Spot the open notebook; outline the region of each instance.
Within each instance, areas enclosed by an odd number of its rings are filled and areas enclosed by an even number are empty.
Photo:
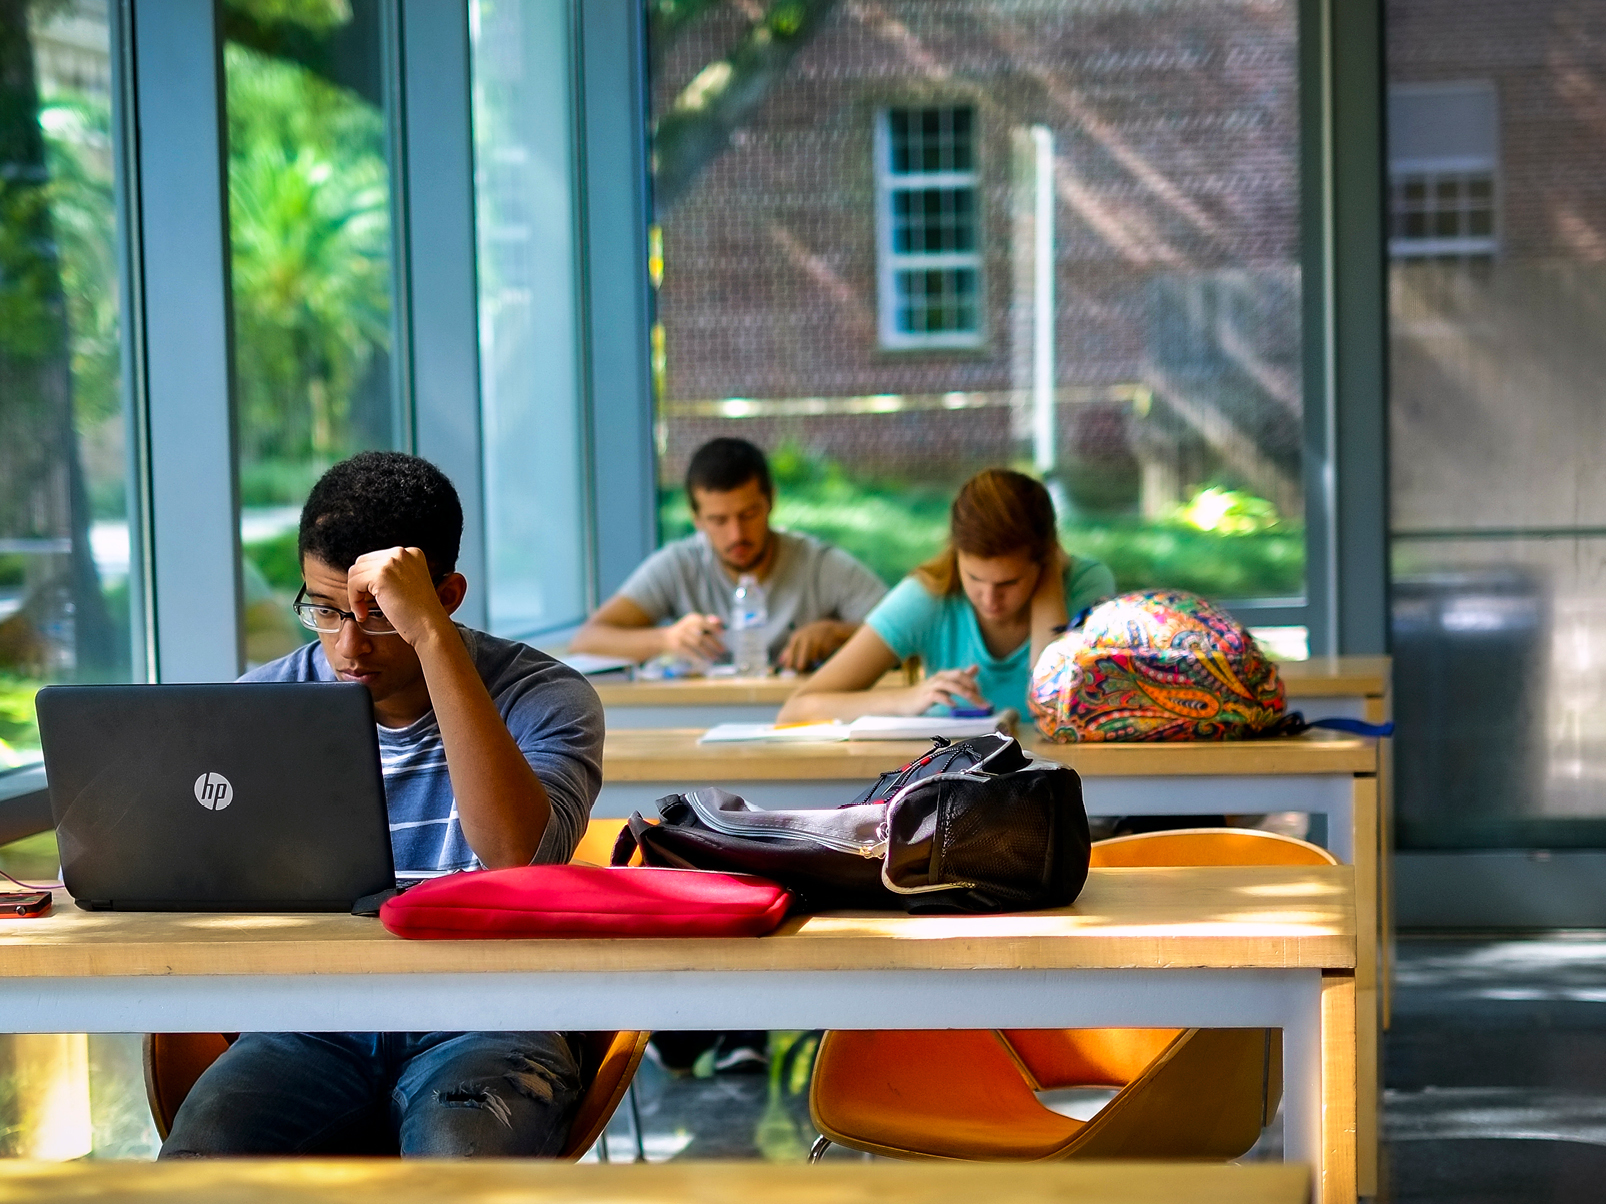
[[[1013,730],[1019,714],[1011,708],[990,716],[962,719],[940,716],[865,716],[848,723],[834,721],[785,725],[734,723],[721,724],[711,728],[700,738],[699,743],[750,742],[776,742],[793,743],[859,740],[894,740],[927,739],[937,736],[953,739],[969,738],[997,730]]]

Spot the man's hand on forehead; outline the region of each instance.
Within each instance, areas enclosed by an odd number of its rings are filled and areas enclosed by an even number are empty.
[[[440,598],[425,555],[420,548],[396,547],[363,554],[354,562],[347,574],[347,590],[351,610],[363,619],[371,609],[378,608],[404,640],[413,645],[442,623],[450,624],[449,615]]]

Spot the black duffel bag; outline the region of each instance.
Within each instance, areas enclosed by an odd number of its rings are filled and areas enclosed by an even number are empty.
[[[931,752],[882,778],[846,806],[831,810],[766,811],[716,787],[658,799],[660,823],[652,824],[637,813],[622,832],[612,857],[613,865],[625,865],[639,846],[645,864],[759,874],[790,888],[808,910],[840,908],[899,909],[914,913],[976,913],[1041,909],[1073,903],[1087,876],[1090,842],[1079,777],[1068,767],[1027,754],[1012,736],[995,733],[955,743],[937,739]]]

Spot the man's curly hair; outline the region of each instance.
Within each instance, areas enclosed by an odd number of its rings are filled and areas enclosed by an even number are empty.
[[[298,543],[299,558],[314,557],[337,569],[346,570],[364,553],[400,546],[417,547],[424,552],[432,574],[438,578],[455,571],[464,520],[458,493],[444,473],[424,459],[400,452],[374,451],[360,453],[332,466],[315,484],[301,513]]]

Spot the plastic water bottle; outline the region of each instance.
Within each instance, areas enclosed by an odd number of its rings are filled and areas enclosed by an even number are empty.
[[[766,591],[754,575],[745,574],[740,577],[732,598],[730,633],[730,644],[734,666],[739,676],[760,676],[768,672],[767,643],[765,629],[768,620]]]

